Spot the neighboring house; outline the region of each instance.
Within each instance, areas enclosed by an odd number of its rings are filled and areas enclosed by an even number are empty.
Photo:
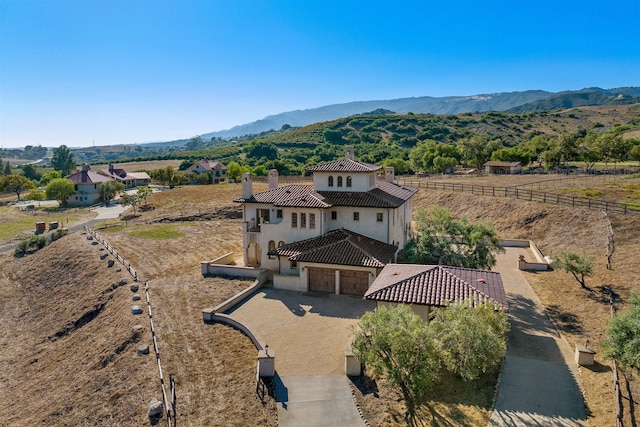
[[[395,259],[396,254],[410,240],[411,230],[412,198],[418,189],[394,184],[394,168],[385,168],[385,180],[377,180],[377,174],[383,167],[353,160],[353,147],[346,147],[346,158],[310,167],[306,171],[313,173],[313,185],[290,185],[278,187],[278,170],[269,170],[269,190],[253,195],[251,174],[242,174],[242,197],[234,200],[243,204],[243,254],[246,265],[264,268],[272,271],[274,287],[303,291],[309,290],[362,295],[385,264]]]
[[[508,303],[500,273],[495,272],[439,265],[387,264],[380,273],[364,295],[365,299],[376,301],[378,305],[382,305],[390,307],[400,304],[410,304],[414,312],[427,321],[433,308],[445,306],[449,303],[466,300],[476,304],[495,303],[501,310],[508,311]]]
[[[197,174],[206,173],[210,173],[212,177],[212,183],[217,184],[226,181],[227,177],[227,167],[222,163],[218,161],[211,161],[205,158],[203,160],[196,163],[186,169],[186,172],[191,172]]]
[[[115,168],[111,162],[108,169],[102,170],[97,172],[111,178],[115,179],[125,185],[125,188],[130,188],[140,186],[148,186],[151,180],[150,176],[145,172],[127,173],[124,169],[120,168]]]
[[[81,170],[72,174],[67,177],[75,186],[75,195],[67,197],[67,203],[71,205],[89,205],[97,203],[102,199],[99,190],[100,184],[115,179],[100,173],[91,171],[88,164],[83,164]]]
[[[497,174],[519,174],[522,170],[522,166],[520,162],[511,162],[493,161],[489,161],[484,164],[485,170],[486,173]]]

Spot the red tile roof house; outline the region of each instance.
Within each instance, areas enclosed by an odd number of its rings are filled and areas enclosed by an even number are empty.
[[[412,198],[418,189],[395,184],[393,168],[385,168],[385,180],[378,180],[377,176],[382,167],[354,160],[353,147],[348,146],[344,159],[309,167],[305,170],[313,173],[313,185],[290,185],[279,187],[277,170],[269,171],[269,190],[253,194],[250,174],[242,175],[242,197],[234,200],[243,204],[243,253],[245,265],[264,268],[270,271],[274,287],[300,291],[311,291],[362,296],[385,265],[395,260],[397,252],[403,248],[411,236]]]
[[[145,172],[127,173],[124,169],[120,168],[115,168],[111,162],[108,169],[105,169],[98,172],[99,173],[114,179],[124,184],[126,188],[131,188],[139,186],[148,186],[151,180],[150,176]]]
[[[387,264],[364,295],[364,299],[376,301],[378,306],[385,306],[390,307],[400,304],[409,304],[414,312],[427,322],[433,308],[445,306],[450,303],[466,300],[471,301],[474,305],[492,303],[504,311],[508,311],[508,304],[502,280],[500,274],[496,272],[438,265],[392,264]]]
[[[97,203],[102,199],[99,190],[99,185],[115,178],[103,174],[91,171],[88,164],[83,164],[80,171],[75,172],[67,177],[75,186],[75,194],[67,198],[67,203],[70,205],[89,205]]]
[[[218,161],[212,161],[205,158],[203,160],[193,164],[193,165],[186,169],[186,172],[191,172],[196,174],[207,173],[211,173],[212,177],[212,182],[215,184],[226,181],[227,177],[227,167],[222,163]]]

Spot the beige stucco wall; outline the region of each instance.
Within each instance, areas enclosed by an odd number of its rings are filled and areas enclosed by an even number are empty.
[[[410,306],[413,312],[422,318],[424,322],[429,322],[429,316],[431,311],[431,307],[427,305],[412,304]],[[386,302],[381,301],[377,302],[377,306],[383,306],[390,309],[398,306],[398,303],[390,302]]]

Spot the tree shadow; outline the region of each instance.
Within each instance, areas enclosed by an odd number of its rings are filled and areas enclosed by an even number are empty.
[[[566,333],[580,334],[583,333],[583,327],[577,316],[574,314],[564,310],[559,306],[554,304],[546,307],[546,310],[548,314],[553,320],[556,326],[561,332]]]

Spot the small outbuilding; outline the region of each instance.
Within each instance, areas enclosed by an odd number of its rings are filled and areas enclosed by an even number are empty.
[[[519,162],[511,162],[493,161],[489,161],[484,164],[485,172],[489,174],[517,174],[521,173],[522,169],[522,164]]]

